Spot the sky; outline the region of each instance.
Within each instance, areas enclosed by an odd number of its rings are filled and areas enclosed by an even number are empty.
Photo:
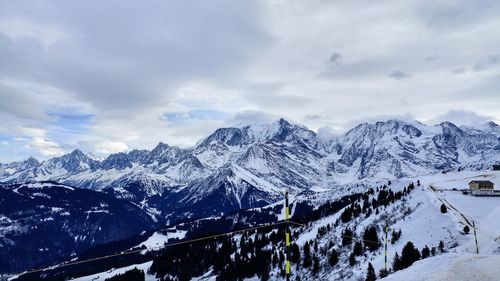
[[[159,141],[188,148],[217,128],[272,121],[281,117],[316,131],[340,133],[361,122],[392,118],[413,119],[429,124],[436,124],[445,120],[469,126],[500,120],[500,1],[488,0],[327,1],[267,0],[132,1],[128,0],[88,1],[0,0],[0,162],[6,163],[34,156],[42,160],[69,152],[76,148],[99,156],[139,148],[152,149]]]

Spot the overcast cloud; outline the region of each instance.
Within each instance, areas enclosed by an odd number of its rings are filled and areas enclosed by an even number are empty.
[[[32,155],[42,159],[63,154],[77,148],[100,155],[137,148],[151,148],[160,141],[175,145],[190,146],[217,127],[269,121],[281,117],[303,124],[325,136],[336,135],[358,121],[403,116],[430,123],[448,119],[461,125],[500,119],[500,2],[487,0],[473,1],[321,1],[268,0],[262,1],[61,1],[20,1],[0,1],[0,162],[17,161]]]

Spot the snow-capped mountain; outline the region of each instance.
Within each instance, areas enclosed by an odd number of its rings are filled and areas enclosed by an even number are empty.
[[[7,164],[4,164],[0,163],[0,177],[4,177],[2,178],[8,177],[13,174],[18,174],[15,176],[21,180],[24,177],[30,178],[34,178],[32,174],[26,174],[22,175],[23,170],[24,171],[31,171],[37,167],[40,166],[40,162],[36,159],[32,157],[31,157],[26,160],[21,162],[15,162]]]
[[[328,189],[354,181],[363,181],[411,176],[446,170],[461,169],[483,169],[500,160],[500,127],[492,122],[476,128],[455,125],[449,122],[429,126],[416,121],[412,122],[397,120],[360,124],[342,135],[326,141],[305,127],[280,119],[270,124],[250,125],[238,128],[221,128],[200,141],[193,147],[185,149],[160,143],[152,150],[135,150],[125,153],[112,154],[102,161],[95,160],[78,150],[66,155],[50,159],[41,163],[32,158],[20,163],[1,165],[0,181],[12,183],[33,180],[51,180],[79,187],[107,191],[120,198],[126,198],[164,215],[165,205],[172,213],[189,212],[190,204],[198,204],[207,198],[225,198],[214,202],[213,212],[217,212],[258,205],[262,202],[269,202],[280,196],[280,190],[288,189],[295,193],[317,188]]]

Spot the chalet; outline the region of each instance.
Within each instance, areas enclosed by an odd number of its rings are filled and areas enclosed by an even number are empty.
[[[500,171],[500,164],[494,164],[496,165],[492,165],[492,170],[495,171]]]
[[[469,186],[471,190],[486,189],[494,189],[494,185],[493,182],[484,180],[474,180],[469,183]]]
[[[469,187],[472,195],[489,195],[494,193],[494,183],[490,181],[484,180],[475,180],[470,182],[469,183]]]

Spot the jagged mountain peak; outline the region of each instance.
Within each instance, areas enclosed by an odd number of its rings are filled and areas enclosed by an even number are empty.
[[[440,126],[443,128],[451,128],[455,130],[459,130],[460,128],[456,125],[453,123],[449,121],[446,121],[439,123],[439,127]]]
[[[167,149],[171,147],[166,143],[162,142],[161,142],[159,142],[155,147],[153,150],[158,149],[156,150],[160,149],[164,149],[162,150]]]
[[[86,156],[82,151],[78,149],[74,149],[70,154],[70,155],[80,157],[86,157]]]
[[[70,162],[75,161],[95,164],[99,162],[98,161],[93,159],[86,154],[81,151],[82,150],[76,149],[71,152],[62,156],[53,158],[47,161],[55,160],[67,163]]]
[[[208,146],[212,144],[224,144],[230,146],[236,146],[248,143],[248,139],[244,139],[249,136],[247,136],[244,131],[240,128],[230,127],[220,128],[216,130],[209,136],[200,142],[198,146],[200,147],[204,147]]]
[[[154,157],[158,157],[166,153],[175,152],[173,151],[178,151],[183,150],[176,146],[171,146],[168,144],[163,142],[159,142],[149,153],[149,157],[153,156]]]
[[[40,164],[40,163],[35,157],[31,156],[26,160],[24,161],[27,162],[35,164]]]
[[[144,163],[147,164],[151,164],[156,163],[161,165],[165,164],[170,165],[174,164],[180,160],[186,151],[176,146],[171,146],[165,143],[161,142],[153,149],[149,152],[145,158]]]
[[[382,138],[385,136],[389,136],[406,135],[412,137],[419,137],[422,135],[422,131],[426,126],[416,121],[414,122],[410,122],[402,120],[394,119],[390,119],[385,121],[378,121],[374,123],[367,123],[369,122],[362,123],[350,130],[343,136],[339,137],[346,141],[354,141],[364,139],[375,139]]]
[[[242,146],[247,146],[256,143],[261,143],[269,141],[282,142],[290,139],[294,135],[300,138],[309,139],[315,138],[317,134],[303,126],[293,124],[282,118],[281,118],[270,123],[260,124],[253,124],[240,127],[230,127],[220,128],[216,130],[209,136],[199,141],[196,146],[198,148],[203,147],[207,147],[211,145]]]
[[[128,154],[127,154],[123,152],[119,152],[119,153],[112,154],[107,157],[101,164],[102,168],[108,170],[114,168],[119,169],[132,168],[132,164]]]

